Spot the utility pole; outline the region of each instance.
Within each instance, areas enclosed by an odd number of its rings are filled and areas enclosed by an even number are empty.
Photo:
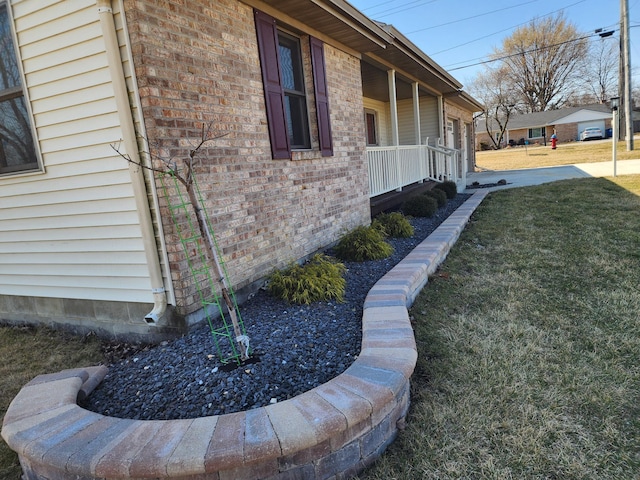
[[[634,151],[634,139],[632,99],[630,53],[629,22],[629,13],[628,0],[620,0],[620,7],[621,12],[620,19],[620,58],[619,93],[622,98],[624,109],[624,115],[620,115],[624,118],[624,129],[626,140],[627,151]]]

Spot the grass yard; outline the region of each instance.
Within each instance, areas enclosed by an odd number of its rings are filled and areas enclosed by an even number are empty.
[[[560,144],[556,150],[552,150],[550,144],[546,146],[534,146],[506,148],[499,150],[484,151],[476,152],[476,162],[478,170],[506,170],[552,166],[564,165],[580,163],[606,162],[612,160],[612,140],[607,141],[594,141]],[[626,152],[626,142],[617,142],[617,160],[626,160],[640,158],[640,151]]]
[[[46,328],[34,328],[2,326],[0,330],[0,385],[0,414],[3,419],[10,402],[24,385],[37,375],[55,372],[65,369],[104,363],[99,341],[94,337],[73,337],[52,331]],[[4,441],[0,441],[0,479],[17,480],[21,478],[21,471],[16,453],[10,450]]]
[[[640,175],[611,179],[589,178],[491,193],[477,211],[437,274],[431,279],[411,309],[418,347],[418,364],[412,380],[412,401],[406,429],[362,479],[640,479],[640,192]]]

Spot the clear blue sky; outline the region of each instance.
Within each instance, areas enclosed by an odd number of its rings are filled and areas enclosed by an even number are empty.
[[[386,0],[347,0],[371,19],[393,25],[423,51],[466,86],[485,68],[481,65],[469,66],[486,60],[495,48],[517,28],[537,17],[557,14],[560,10],[582,33],[593,34],[595,29],[615,30],[614,35],[604,40],[595,35],[590,41],[595,42],[607,41],[619,44],[620,0],[614,0]],[[630,46],[634,88],[640,84],[640,0],[628,0],[630,17]]]

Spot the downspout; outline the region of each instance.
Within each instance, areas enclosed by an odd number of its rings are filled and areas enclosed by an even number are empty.
[[[445,123],[444,100],[443,95],[438,95],[438,102],[439,124],[439,129],[440,141],[439,139],[440,146],[446,146],[445,130],[444,121]]]
[[[155,326],[165,312],[167,307],[167,300],[154,233],[153,225],[148,202],[143,170],[136,139],[136,134],[129,99],[116,31],[111,4],[111,0],[97,0],[97,7],[108,60],[118,113],[123,135],[125,150],[130,159],[129,168],[140,225],[146,258],[151,284],[154,303],[154,307],[144,318],[145,322]]]

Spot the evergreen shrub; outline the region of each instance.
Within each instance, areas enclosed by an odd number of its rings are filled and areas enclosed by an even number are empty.
[[[268,285],[269,293],[290,303],[301,304],[308,304],[319,301],[324,301],[334,299],[343,302],[346,284],[344,277],[346,270],[344,265],[331,257],[323,254],[316,254],[309,261],[302,265],[294,264],[284,270],[275,272],[270,275]]]
[[[397,238],[407,238],[413,236],[414,232],[414,229],[407,218],[401,212],[393,212],[389,213],[383,213],[377,216],[372,223],[373,227],[381,231],[386,236]]]
[[[424,195],[429,196],[436,199],[437,203],[438,203],[438,207],[442,207],[445,206],[448,200],[447,195],[444,190],[438,188],[434,188],[425,192],[424,191]]]
[[[432,217],[438,209],[438,204],[436,199],[425,195],[415,195],[406,200],[402,207],[403,214],[418,217]]]
[[[445,192],[448,199],[452,199],[456,197],[457,193],[457,186],[455,182],[448,180],[441,183],[436,184],[433,189],[440,189]]]
[[[342,237],[334,248],[336,256],[342,260],[349,261],[356,261],[377,260],[389,257],[393,252],[393,247],[385,241],[384,234],[377,229],[371,226],[367,227],[363,226],[359,226]]]

